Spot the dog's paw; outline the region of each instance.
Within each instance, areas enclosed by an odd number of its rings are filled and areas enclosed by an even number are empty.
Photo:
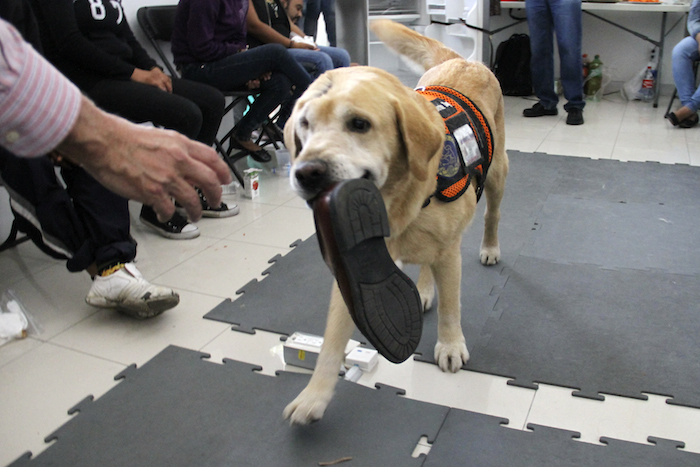
[[[500,261],[501,257],[500,246],[490,247],[481,247],[480,254],[480,261],[482,265],[495,265]]]
[[[321,419],[330,401],[330,397],[324,397],[314,393],[307,388],[300,393],[284,410],[283,415],[284,419],[289,419],[291,425],[306,425]]]
[[[463,341],[454,343],[446,344],[438,341],[435,348],[434,357],[439,367],[442,371],[456,373],[469,359],[469,353],[466,345]]]

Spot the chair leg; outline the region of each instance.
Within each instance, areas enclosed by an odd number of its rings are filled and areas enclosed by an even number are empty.
[[[217,150],[221,155],[223,160],[227,164],[239,183],[243,186],[244,182],[243,177],[239,170],[235,166],[235,162],[241,158],[232,157],[229,152],[225,151],[223,147],[219,141],[215,139],[215,145]]]
[[[668,115],[669,114],[674,101],[676,99],[677,95],[677,91],[674,87],[674,91],[671,98],[666,111],[664,115]]]

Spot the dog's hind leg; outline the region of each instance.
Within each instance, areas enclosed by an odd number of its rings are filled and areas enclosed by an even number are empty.
[[[498,236],[498,229],[500,218],[500,206],[504,191],[505,174],[490,172],[484,187],[484,192],[487,204],[484,216],[485,223],[484,232],[481,244],[480,253],[480,260],[483,265],[493,265],[498,263],[501,257],[500,246]]]
[[[344,350],[355,328],[354,324],[336,283],[334,283],[332,292],[323,344],[317,362],[314,372],[307,386],[285,409],[283,415],[285,419],[289,419],[292,424],[304,425],[321,419],[333,395],[334,389],[339,377],[340,369],[344,359]]]
[[[431,268],[428,264],[421,265],[417,286],[424,312],[431,308],[434,300],[435,292],[435,287],[434,280]]]
[[[448,251],[442,253],[432,266],[433,273],[437,287],[438,297],[438,341],[435,347],[434,357],[439,367],[444,371],[456,372],[470,359],[461,325],[460,285],[461,279],[461,267],[460,240]]]

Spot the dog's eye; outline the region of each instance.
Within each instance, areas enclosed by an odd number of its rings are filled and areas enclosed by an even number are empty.
[[[306,117],[302,117],[299,121],[299,124],[302,129],[307,129],[309,126],[309,122],[307,118]]]
[[[368,132],[371,127],[370,121],[362,118],[356,117],[350,120],[349,125],[349,129],[354,132],[363,133]]]

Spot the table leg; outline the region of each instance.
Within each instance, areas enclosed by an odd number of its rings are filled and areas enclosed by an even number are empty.
[[[657,75],[654,84],[654,94],[653,107],[657,109],[660,95],[661,87],[662,66],[663,62],[663,55],[665,39],[665,33],[667,16],[667,12],[663,12],[662,16],[661,31],[658,47]]]

